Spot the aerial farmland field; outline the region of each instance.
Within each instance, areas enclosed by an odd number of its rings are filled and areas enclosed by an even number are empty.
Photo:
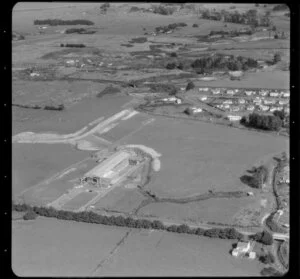
[[[284,194],[283,204],[278,204],[273,186],[278,166],[283,163],[288,165],[290,106],[290,15],[287,7],[274,4],[142,3],[19,3],[13,8],[12,61],[12,196],[13,201],[12,228],[12,270],[18,276],[81,276],[85,277],[120,276],[261,276],[264,268],[270,266],[282,275],[287,271],[277,254],[276,243],[264,243],[267,235],[289,241],[289,233],[276,235],[269,224],[269,216],[279,216],[277,225],[289,226],[289,211],[285,208],[281,217],[280,209],[289,205],[289,182],[277,190]],[[275,261],[267,265],[263,262],[263,250],[272,252]],[[249,247],[237,257],[230,253],[237,244]],[[255,242],[263,247],[251,260],[250,252]]]
[[[142,143],[153,148],[162,154],[161,161],[161,170],[156,176],[154,181],[146,186],[160,196],[167,197],[184,197],[193,195],[199,193],[204,193],[213,188],[219,191],[226,191],[245,190],[246,186],[239,179],[246,169],[250,169],[252,165],[266,155],[275,153],[278,150],[285,149],[287,145],[286,139],[279,137],[275,139],[268,135],[255,133],[252,131],[233,129],[228,130],[226,127],[207,123],[184,120],[177,120],[169,119],[157,116],[155,121],[149,124],[147,128],[137,132],[130,139],[130,143],[134,144],[138,144]]]

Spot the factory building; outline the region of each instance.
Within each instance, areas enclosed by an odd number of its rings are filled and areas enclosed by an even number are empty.
[[[114,154],[109,158],[104,161],[94,168],[85,174],[85,177],[98,177],[103,179],[104,178],[111,181],[123,170],[129,165],[129,161],[130,155],[128,152],[124,151],[119,151]]]

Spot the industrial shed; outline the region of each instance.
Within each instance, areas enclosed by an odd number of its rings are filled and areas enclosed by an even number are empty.
[[[109,178],[113,178],[116,174],[127,166],[128,167],[130,154],[127,152],[123,151],[119,151],[111,156],[111,157],[107,159],[91,170],[85,174],[85,177],[89,177],[93,176],[94,177]]]

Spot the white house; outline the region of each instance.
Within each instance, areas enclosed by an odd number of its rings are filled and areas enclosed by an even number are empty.
[[[283,97],[288,98],[290,97],[290,92],[287,92],[283,94]]]
[[[276,102],[276,100],[264,100],[264,104],[275,104]]]
[[[278,97],[279,93],[275,92],[271,92],[270,95],[272,97]]]
[[[271,107],[270,110],[270,112],[273,112],[278,109],[275,107]]]
[[[289,101],[287,100],[280,100],[279,103],[280,105],[284,105],[289,103]]]
[[[249,111],[253,111],[254,110],[254,106],[248,106],[247,109]]]
[[[256,253],[252,251],[249,253],[249,259],[255,259],[256,257]]]
[[[259,95],[264,96],[268,95],[267,94],[267,92],[265,91],[259,91]]]
[[[252,95],[252,91],[245,91],[245,93],[247,96],[251,96]]]
[[[197,113],[202,112],[202,109],[200,108],[195,107],[191,107],[191,111],[192,109],[193,113]]]
[[[178,104],[181,104],[182,102],[182,100],[180,99],[176,99],[176,101],[174,101]]]
[[[212,90],[212,93],[215,94],[220,94],[220,90]]]
[[[269,110],[269,106],[260,106],[261,110],[264,111],[268,111]]]
[[[38,73],[31,73],[30,76],[32,77],[36,76],[40,76],[40,74]]]
[[[235,106],[233,107],[231,107],[231,111],[239,111],[241,109],[239,107]]]
[[[210,89],[208,88],[199,88],[199,91],[208,91]]]
[[[224,104],[232,104],[234,102],[231,100],[227,100],[222,103]]]
[[[232,90],[227,90],[226,93],[230,95],[234,95],[236,93]]]
[[[286,107],[285,109],[284,107],[284,112],[288,114],[290,113],[290,108]]]
[[[226,109],[230,108],[230,105],[228,104],[223,105],[221,106],[224,107]]]
[[[236,257],[237,257],[246,253],[249,252],[250,248],[251,247],[250,242],[246,242],[240,241],[242,242],[238,242],[237,246],[234,250],[233,248],[232,255]]]
[[[239,102],[241,104],[245,104],[245,100],[243,99],[239,99],[238,103]]]
[[[203,96],[201,99],[201,101],[203,101],[207,100],[207,96]]]
[[[238,115],[229,115],[227,116],[230,121],[237,121],[241,120],[242,117]]]

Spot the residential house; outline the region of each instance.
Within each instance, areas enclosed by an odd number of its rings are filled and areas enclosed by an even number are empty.
[[[241,109],[237,106],[233,106],[235,107],[231,107],[231,111],[239,111]]]
[[[238,242],[237,246],[234,250],[233,248],[232,255],[236,257],[237,257],[241,255],[243,255],[248,252],[249,252],[249,251],[251,247],[251,246],[250,242],[246,242],[242,241],[240,242]]]
[[[286,107],[285,109],[284,107],[284,112],[288,114],[290,113],[290,108]]]
[[[287,92],[283,94],[283,97],[288,98],[290,97],[290,93],[288,92]]]
[[[273,112],[278,109],[275,107],[271,107],[270,110],[270,112]]]
[[[222,104],[232,104],[234,102],[231,100],[227,100],[222,102],[224,103]]]
[[[193,113],[197,113],[202,112],[202,109],[200,108],[195,107],[191,107],[191,111],[192,109]]]
[[[237,101],[241,104],[245,104],[245,99],[240,99]]]
[[[254,110],[254,106],[252,105],[250,106],[248,106],[247,109],[249,111],[253,111]]]
[[[203,101],[207,100],[207,96],[203,96],[203,98],[202,96],[200,100]]]
[[[289,103],[289,100],[280,100],[279,103],[280,105],[284,105]]]
[[[261,105],[260,108],[262,111],[268,111],[269,110],[269,106],[265,106]]]
[[[252,91],[245,91],[245,93],[247,96],[251,96],[252,95]]]
[[[271,100],[264,100],[264,104],[275,104],[276,102],[277,101],[273,99]]]
[[[237,121],[241,120],[242,117],[238,115],[229,115],[227,116],[230,121]]]
[[[278,97],[279,93],[275,92],[271,92],[270,95],[272,97]]]
[[[232,90],[228,90],[225,92],[229,95],[234,95],[236,93]]]

